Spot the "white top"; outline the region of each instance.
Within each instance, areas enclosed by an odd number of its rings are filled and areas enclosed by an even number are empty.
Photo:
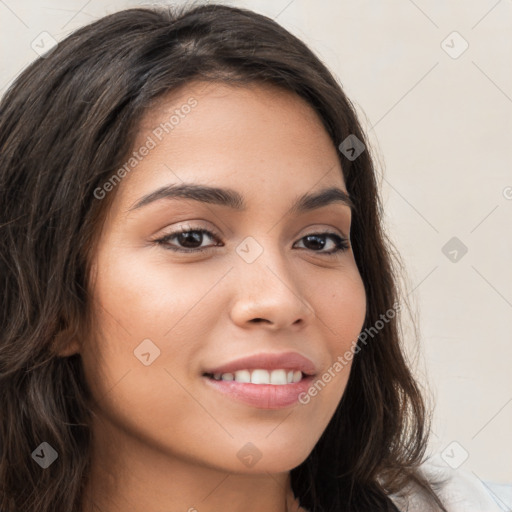
[[[494,495],[493,491],[472,472],[461,467],[453,469],[437,454],[426,460],[421,466],[421,471],[431,483],[440,480],[446,481],[435,490],[448,512],[502,512],[510,509],[498,498]],[[418,494],[407,494],[407,499],[391,496],[393,501],[401,512],[438,512],[438,508],[428,502]]]

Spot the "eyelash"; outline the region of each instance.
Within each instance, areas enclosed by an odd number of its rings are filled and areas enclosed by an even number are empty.
[[[186,249],[182,249],[170,246],[168,242],[170,240],[181,234],[192,233],[198,233],[205,234],[219,242],[219,236],[214,232],[201,228],[183,228],[165,235],[161,238],[154,241],[154,243],[164,246],[165,249],[183,253],[201,253],[206,252],[214,248],[216,246],[205,247],[207,248]],[[328,237],[339,239],[334,250],[327,252],[317,251],[311,250],[315,253],[333,257],[348,250],[350,246],[347,239],[333,232],[323,231],[324,232],[312,233],[306,235],[299,240],[301,240],[309,236],[330,236]]]

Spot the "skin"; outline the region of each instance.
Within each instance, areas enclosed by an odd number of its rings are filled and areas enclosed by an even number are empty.
[[[327,235],[325,248],[304,241],[305,236],[327,230],[350,237],[351,209],[338,202],[298,216],[285,214],[297,196],[332,185],[346,190],[336,149],[317,115],[306,102],[289,92],[263,85],[237,86],[195,82],[161,100],[142,120],[135,148],[139,148],[156,127],[193,96],[198,103],[117,186],[93,262],[92,286],[94,329],[85,340],[72,342],[67,353],[80,352],[89,386],[94,397],[92,469],[82,510],[143,512],[286,511],[291,501],[290,471],[306,459],[326,427],[343,395],[350,369],[350,363],[308,403],[269,411],[237,402],[204,385],[203,370],[253,353],[296,351],[314,361],[321,375],[348,349],[363,327],[366,300],[363,284],[351,248],[333,257],[324,255],[337,243]],[[162,186],[184,181],[236,189],[248,204],[246,212],[190,200],[163,199],[134,210],[129,210],[140,198]],[[220,245],[203,254],[174,252],[154,242],[164,235],[186,226],[217,231],[219,240],[205,236],[192,247]],[[238,255],[236,248],[249,235],[261,245],[263,252],[251,265]],[[148,337],[160,349],[160,356],[146,367],[133,352]],[[243,464],[236,453],[249,442],[256,446],[262,458],[250,468]],[[177,237],[168,244],[183,248]]]

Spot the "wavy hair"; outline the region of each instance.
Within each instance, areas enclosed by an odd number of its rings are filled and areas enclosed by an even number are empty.
[[[125,160],[132,149],[139,122],[150,105],[169,92],[194,80],[217,81],[233,84],[268,83],[299,95],[315,110],[336,148],[349,135],[354,135],[370,148],[353,106],[332,74],[305,44],[269,18],[246,9],[211,4],[184,8],[133,8],[113,13],[73,32],[48,53],[31,63],[14,82],[0,102],[0,287],[2,294],[0,317],[0,505],[3,512],[71,512],[79,510],[90,467],[91,394],[86,383],[80,354],[61,358],[55,350],[91,327],[91,298],[88,292],[91,256],[115,190],[100,202],[93,194]],[[313,512],[359,512],[396,510],[389,496],[413,484],[433,503],[445,511],[432,486],[419,470],[427,445],[429,418],[423,396],[405,358],[400,326],[396,317],[355,354],[347,388],[326,430],[304,462],[291,470],[292,489],[302,506]],[[351,230],[352,247],[368,298],[364,329],[372,327],[400,298],[395,257],[382,225],[382,210],[374,166],[369,149],[353,160],[338,152],[346,187],[355,204]],[[42,472],[30,455],[45,440],[58,452],[58,461]]]

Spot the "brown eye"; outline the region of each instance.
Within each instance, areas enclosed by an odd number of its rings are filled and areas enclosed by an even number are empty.
[[[306,248],[321,254],[332,255],[348,250],[350,247],[346,238],[341,237],[335,233],[329,232],[324,232],[320,233],[316,233],[307,235],[300,240],[303,241]],[[334,247],[330,250],[324,251],[325,247],[329,245],[326,241],[326,237],[330,239]]]
[[[206,247],[200,247],[204,241],[205,237],[219,241],[217,236],[209,230],[203,229],[181,229],[168,234],[154,242],[164,246],[167,249],[179,252],[199,252],[207,250],[214,246],[211,245]],[[172,240],[176,240],[176,244],[168,243]]]

